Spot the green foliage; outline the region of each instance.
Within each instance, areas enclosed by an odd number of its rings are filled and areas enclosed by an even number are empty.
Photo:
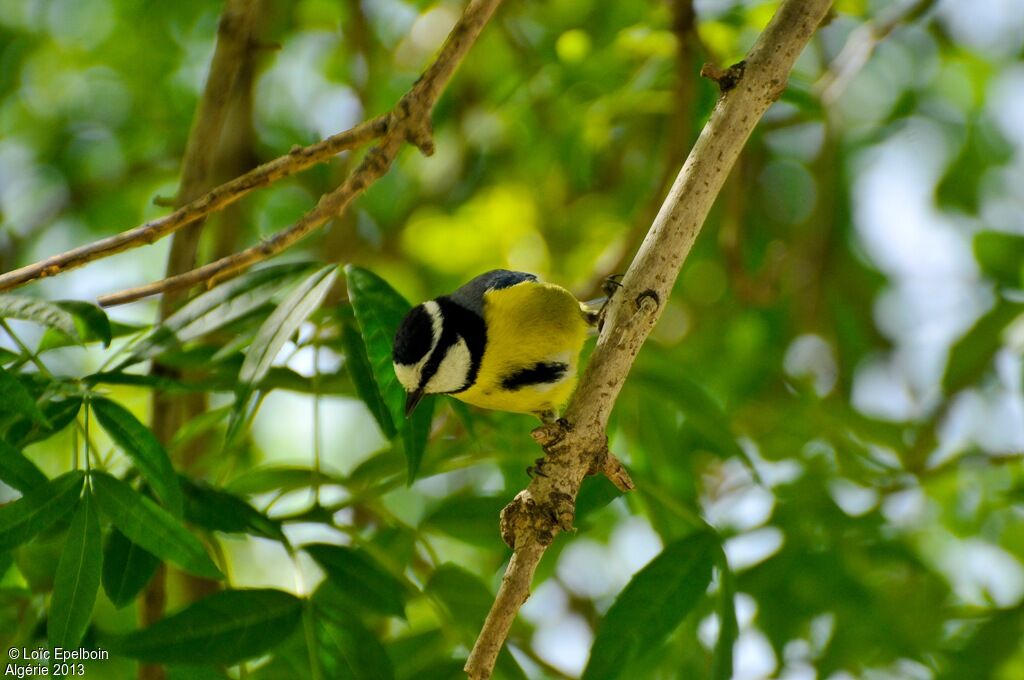
[[[91,493],[86,492],[79,502],[70,526],[56,573],[48,623],[48,640],[51,647],[69,649],[77,647],[89,625],[100,584],[102,553],[100,529]]]
[[[529,481],[525,469],[538,456],[529,416],[480,411],[446,396],[428,398],[409,420],[390,359],[395,329],[412,304],[446,293],[488,268],[529,270],[590,300],[609,274],[624,272],[720,93],[698,74],[703,63],[734,64],[768,21],[779,3],[698,2],[691,29],[687,3],[505,2],[454,76],[431,116],[437,152],[429,159],[407,148],[378,183],[281,257],[199,290],[160,323],[152,301],[102,310],[84,298],[157,279],[166,269],[166,245],[138,249],[0,296],[0,649],[107,644],[114,658],[87,666],[87,677],[134,678],[139,660],[163,663],[169,678],[456,680],[490,606],[511,552],[499,536],[499,513]],[[607,436],[639,487],[624,495],[600,475],[585,479],[576,502],[576,532],[559,534],[537,569],[532,598],[499,657],[495,679],[595,678],[724,680],[752,662],[767,676],[1013,678],[1024,676],[1020,576],[1024,568],[1021,400],[1024,251],[1019,191],[1021,128],[1013,114],[1021,61],[1017,24],[992,13],[972,13],[969,31],[957,3],[911,5],[845,0],[798,63],[784,92],[744,148],[615,404]],[[166,215],[153,198],[174,195],[217,29],[220,3],[53,2],[7,2],[1,15],[0,271]],[[225,139],[209,148],[214,183],[391,108],[436,52],[461,3],[300,1],[264,3],[260,46],[230,98]],[[257,190],[204,222],[200,261],[263,241],[299,218],[365,157],[361,148]],[[846,42],[889,24],[893,27],[836,91],[825,86]],[[147,586],[165,591],[170,613],[140,631]],[[192,415],[176,432],[154,432],[151,423],[165,413]],[[296,592],[247,590],[271,582]]]
[[[196,602],[144,629],[109,639],[106,643],[116,653],[147,661],[200,664],[230,664],[265,653],[283,640],[299,625],[303,601],[285,592],[271,589],[225,590]]]
[[[586,680],[614,679],[622,677],[634,663],[658,649],[665,639],[693,609],[710,583],[714,552],[717,547],[715,537],[708,532],[699,532],[669,545],[650,563],[634,576],[605,615],[598,629],[590,659],[582,677]]]

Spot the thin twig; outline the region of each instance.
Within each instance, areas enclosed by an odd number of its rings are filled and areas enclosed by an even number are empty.
[[[585,476],[615,468],[607,449],[606,428],[610,411],[640,348],[659,317],[683,263],[730,170],[758,120],[785,89],[788,73],[831,6],[830,0],[785,0],[746,58],[743,76],[721,98],[678,176],[646,238],[623,279],[621,288],[612,296],[599,342],[562,421],[539,429],[534,438],[547,443],[543,472],[502,511],[501,534],[514,550],[494,603],[464,669],[471,680],[485,680],[490,677],[498,654],[519,609],[528,596],[531,579],[543,554],[558,532],[572,527],[576,494]]]
[[[309,146],[295,147],[287,154],[261,165],[249,172],[219,186],[197,199],[184,205],[172,213],[116,235],[104,238],[0,275],[0,291],[13,289],[38,279],[57,275],[86,264],[124,251],[150,244],[208,215],[231,205],[255,189],[263,187],[329,160],[341,152],[358,148],[383,135],[388,128],[389,114],[383,114]]]
[[[143,286],[101,297],[98,302],[104,306],[113,306],[130,302],[159,293],[186,288],[202,283],[213,283],[238,274],[248,268],[285,250],[343,212],[351,202],[388,171],[405,142],[411,143],[428,156],[434,151],[430,118],[433,107],[460,63],[474,43],[501,0],[471,0],[460,19],[450,32],[437,57],[420,78],[400,100],[390,115],[387,130],[378,144],[370,150],[360,164],[344,183],[321,198],[317,205],[294,224],[256,245],[186,273]]]

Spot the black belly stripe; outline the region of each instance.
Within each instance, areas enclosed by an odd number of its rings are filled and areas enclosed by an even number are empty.
[[[502,378],[502,387],[507,390],[514,391],[527,386],[556,383],[563,379],[569,368],[568,364],[560,362],[540,362],[531,366],[513,371]]]

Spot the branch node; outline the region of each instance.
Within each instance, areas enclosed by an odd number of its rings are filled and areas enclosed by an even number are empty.
[[[172,208],[176,207],[176,201],[174,197],[170,197],[158,195],[152,199],[152,203],[157,206],[160,207]]]
[[[622,462],[606,447],[594,458],[588,475],[604,474],[621,492],[625,493],[635,489],[635,484]]]
[[[725,93],[735,88],[739,83],[743,77],[745,70],[746,63],[745,60],[737,63],[723,70],[710,63],[705,63],[701,69],[700,75],[717,83],[721,92]]]

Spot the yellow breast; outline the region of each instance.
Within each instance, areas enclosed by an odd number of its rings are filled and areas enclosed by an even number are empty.
[[[577,300],[569,291],[556,285],[527,280],[508,288],[486,292],[484,298],[484,315],[487,331],[487,343],[476,380],[470,388],[453,396],[468,403],[488,409],[528,413],[557,410],[569,399],[576,384],[579,354],[587,336],[588,327]],[[538,365],[565,364],[565,372],[554,383],[513,385],[509,378]]]

